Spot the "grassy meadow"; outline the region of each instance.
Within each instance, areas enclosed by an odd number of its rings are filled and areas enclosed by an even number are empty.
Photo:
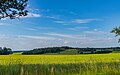
[[[110,54],[94,54],[76,55],[22,55],[18,54],[8,55],[1,55],[0,58],[0,75],[120,75],[120,53],[112,53]]]

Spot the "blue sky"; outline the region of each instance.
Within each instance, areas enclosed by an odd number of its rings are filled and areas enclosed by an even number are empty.
[[[21,17],[20,19],[10,20],[7,18],[1,20],[0,25],[0,35],[1,33],[0,40],[0,46],[4,46],[12,48],[14,50],[32,49],[34,48],[43,47],[60,46],[64,46],[83,47],[108,47],[119,46],[118,41],[117,43],[117,38],[113,37],[115,36],[109,32],[115,27],[120,25],[120,1],[118,0],[30,0],[28,4],[27,10],[29,10],[29,14],[25,17]]]

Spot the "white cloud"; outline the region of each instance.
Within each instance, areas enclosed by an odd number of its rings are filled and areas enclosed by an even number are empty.
[[[54,15],[52,16],[43,16],[46,18],[58,20],[60,19],[59,16]]]
[[[67,21],[57,20],[59,21],[54,21],[52,22],[64,25],[69,25],[74,23]]]
[[[98,31],[98,29],[94,29],[94,31]]]
[[[57,38],[45,36],[34,36],[22,35],[17,36],[20,38],[28,38],[37,39],[50,40],[55,40]]]
[[[0,26],[9,26],[11,24],[5,23],[0,23]]]
[[[65,24],[67,22],[61,21],[53,21],[56,23]]]
[[[66,29],[71,30],[77,31],[83,29],[88,29],[90,27],[82,27],[76,26],[78,27],[68,28]]]
[[[44,33],[48,35],[61,37],[68,38],[72,38],[77,39],[79,38],[74,35],[66,34],[53,33]]]
[[[39,14],[33,13],[28,13],[28,15],[26,16],[20,17],[23,18],[30,18],[37,17],[41,17],[43,15]]]
[[[118,42],[117,38],[116,38],[110,34],[106,32],[102,32],[98,30],[96,31],[92,30],[94,31],[89,31],[90,33],[83,32],[82,34],[82,32],[78,34],[71,34],[55,33],[44,33],[44,35],[37,36],[29,35],[19,35],[13,36],[7,35],[9,36],[5,35],[1,35],[0,38],[0,46],[4,47],[3,46],[9,47],[15,50],[18,49],[30,49],[44,47],[59,46],[65,46],[63,45],[67,46],[80,47],[105,47],[118,46],[117,40]]]
[[[60,10],[60,12],[72,15],[79,15],[75,12],[73,11],[63,10],[64,9]]]
[[[49,27],[39,27],[35,28],[36,27],[32,28],[25,28],[28,30],[32,31],[43,30],[53,29],[55,28]]]
[[[93,21],[96,21],[98,19],[76,19],[71,22],[75,23],[79,23],[81,24],[85,23],[89,23]]]
[[[108,38],[108,40],[113,40],[113,38]]]
[[[84,33],[89,34],[99,34],[97,35],[102,34],[110,34],[110,33],[102,31],[97,30],[99,29],[95,29],[91,31],[84,31]]]
[[[72,15],[76,15],[78,14],[72,11],[68,12]]]
[[[28,30],[32,31],[36,31],[38,29],[32,28],[25,28]]]
[[[53,21],[53,22],[65,25],[68,25],[73,24],[71,25],[76,24],[86,24],[90,23],[94,21],[101,21],[98,19],[71,19],[73,20],[64,21],[66,20],[61,20]]]

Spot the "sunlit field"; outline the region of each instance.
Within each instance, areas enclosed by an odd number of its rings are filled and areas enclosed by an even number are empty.
[[[120,53],[112,53],[110,54],[95,54],[77,55],[10,55],[6,56],[2,55],[0,57],[0,75],[119,75],[120,73]]]

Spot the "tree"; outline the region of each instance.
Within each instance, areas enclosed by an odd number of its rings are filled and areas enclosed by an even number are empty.
[[[111,33],[115,33],[116,38],[118,36],[120,36],[120,27],[118,27],[114,28],[111,32]],[[117,42],[120,42],[120,38],[119,41]]]
[[[11,19],[14,19],[18,17],[19,18],[21,16],[27,16],[28,11],[26,10],[25,9],[27,5],[28,0],[0,0],[0,19],[8,17]]]
[[[4,47],[2,48],[1,46],[0,49],[1,47],[0,51],[0,55],[8,55],[13,53],[12,50],[12,49]]]

